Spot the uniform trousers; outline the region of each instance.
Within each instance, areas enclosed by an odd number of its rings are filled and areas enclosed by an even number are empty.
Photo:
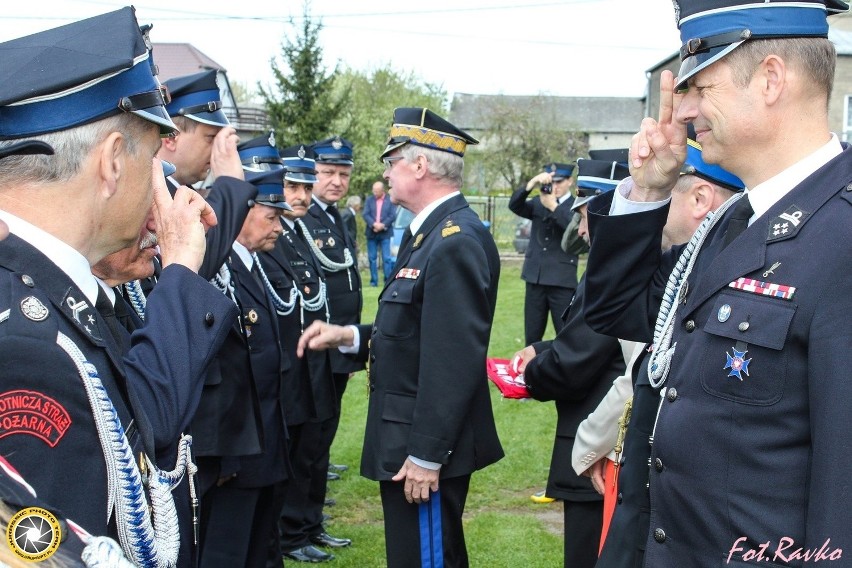
[[[563,326],[563,314],[569,306],[574,295],[575,289],[548,285],[528,283],[526,285],[524,314],[525,326],[525,345],[531,345],[542,340],[546,329],[548,313],[550,314],[557,335]]]
[[[310,536],[321,532],[322,502],[317,508],[315,500],[311,499],[313,471],[322,453],[320,445],[321,423],[315,422],[308,422],[297,426],[288,426],[290,437],[289,443],[291,464],[293,468],[293,476],[287,486],[279,521],[281,552],[287,552],[310,545]],[[326,479],[327,467],[321,476]]]
[[[207,568],[265,568],[270,544],[276,539],[276,520],[281,509],[286,481],[275,484],[259,488],[243,488],[227,483],[221,486],[214,486],[202,497],[200,566]]]
[[[564,568],[594,568],[598,558],[599,545],[603,518],[603,501],[597,500],[595,501],[563,501],[564,513]]]
[[[440,480],[439,491],[432,494],[429,503],[411,504],[405,500],[404,482],[380,481],[380,488],[384,517],[387,563],[388,568],[424,568],[436,566],[435,558],[442,557],[444,568],[465,568],[469,565],[463,531],[462,520],[470,479],[469,475]]]

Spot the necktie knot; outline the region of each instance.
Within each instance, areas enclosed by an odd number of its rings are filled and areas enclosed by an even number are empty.
[[[725,235],[724,245],[727,246],[748,227],[748,222],[754,212],[749,200],[748,195],[744,195],[736,204],[733,209],[729,218],[729,221]]]

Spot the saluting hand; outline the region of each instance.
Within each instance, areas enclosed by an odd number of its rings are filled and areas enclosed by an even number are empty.
[[[675,101],[673,73],[667,70],[661,74],[659,122],[649,117],[643,120],[639,132],[633,136],[630,148],[630,173],[634,184],[629,197],[632,201],[661,201],[668,198],[677,180],[686,157],[686,126],[673,121],[673,112]]]
[[[239,141],[239,137],[233,127],[228,126],[221,129],[214,138],[210,161],[210,165],[211,171],[216,178],[223,176],[233,177],[239,179],[245,179],[244,172],[237,148]]]
[[[199,193],[186,186],[178,187],[173,200],[166,186],[160,159],[153,158],[154,205],[153,209],[162,264],[164,268],[170,264],[180,264],[197,273],[201,265],[206,247],[205,234],[207,230],[217,224],[215,212]]]

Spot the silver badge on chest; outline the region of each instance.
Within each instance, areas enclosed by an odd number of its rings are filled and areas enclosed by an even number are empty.
[[[718,322],[724,322],[728,320],[731,314],[731,305],[725,304],[720,307],[717,316]]]
[[[43,321],[48,317],[49,312],[46,306],[37,298],[33,296],[29,296],[21,301],[21,310],[24,316],[33,321]]]

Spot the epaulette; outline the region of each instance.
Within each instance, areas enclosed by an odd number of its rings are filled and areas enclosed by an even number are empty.
[[[456,225],[452,219],[448,219],[445,223],[443,228],[441,232],[442,238],[446,238],[454,234],[461,232],[461,228],[457,225]]]

